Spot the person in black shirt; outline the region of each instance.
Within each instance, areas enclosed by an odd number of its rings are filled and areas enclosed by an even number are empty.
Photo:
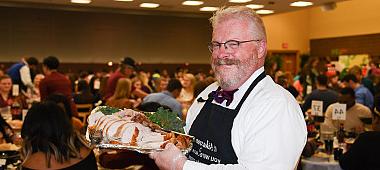
[[[302,111],[305,112],[309,109],[311,108],[311,104],[313,100],[323,101],[323,113],[325,113],[327,108],[330,104],[336,103],[338,98],[338,93],[332,90],[328,89],[327,83],[328,85],[328,80],[327,76],[323,75],[319,75],[317,78],[317,89],[313,90],[311,94],[307,96],[306,96],[304,104],[302,106]]]
[[[373,116],[372,125],[374,131],[365,132],[359,135],[359,137],[355,141],[348,151],[341,156],[339,160],[339,163],[342,169],[347,170],[375,170],[380,168],[380,139],[380,96],[376,97],[374,112],[373,110]]]

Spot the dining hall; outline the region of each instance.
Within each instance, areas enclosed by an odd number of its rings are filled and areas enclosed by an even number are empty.
[[[380,170],[380,25],[379,0],[157,0],[0,0],[0,169],[152,169],[169,170],[214,169],[342,170]]]

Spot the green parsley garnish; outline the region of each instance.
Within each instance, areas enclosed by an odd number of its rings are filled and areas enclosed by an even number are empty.
[[[146,114],[149,120],[158,125],[163,129],[177,132],[184,133],[184,128],[183,130],[184,124],[184,122],[178,117],[176,113],[172,112],[167,109],[165,109],[162,107],[160,107],[155,113],[149,114],[151,113]]]

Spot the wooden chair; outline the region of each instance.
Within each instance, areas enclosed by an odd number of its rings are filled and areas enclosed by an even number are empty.
[[[87,118],[91,112],[93,107],[93,105],[91,104],[76,104],[78,115],[78,117],[82,118],[82,123],[85,124],[86,124]]]

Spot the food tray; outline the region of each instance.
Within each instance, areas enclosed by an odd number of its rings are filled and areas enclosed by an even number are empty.
[[[139,153],[145,154],[149,154],[150,153],[162,151],[163,149],[144,148],[143,148],[136,146],[132,146],[119,144],[115,144],[103,143],[101,144],[97,144],[96,147],[100,149],[104,149],[119,150],[126,150],[135,151]]]
[[[146,154],[150,154],[150,153],[163,151],[165,149],[159,148],[145,148],[138,146],[133,146],[126,144],[119,144],[109,143],[109,140],[107,139],[103,139],[102,136],[96,136],[89,134],[89,142],[95,147],[101,149],[121,150],[126,150],[135,151],[139,153]],[[180,135],[185,138],[186,138],[187,141],[189,141],[187,148],[181,149],[182,153],[185,154],[189,153],[192,148],[194,139],[194,137],[192,136],[176,132],[171,132],[173,133],[177,136]]]
[[[187,153],[191,150],[194,139],[194,137],[189,135],[184,134],[182,120],[178,119],[177,114],[159,108],[157,112],[141,112],[128,109],[121,110],[119,109],[106,106],[102,107],[98,107],[94,109],[88,119],[89,123],[91,120],[91,116],[95,116],[90,126],[88,126],[86,134],[86,139],[90,142],[92,146],[102,149],[123,150],[129,150],[144,154],[162,151],[167,143],[172,143],[178,147],[183,153]],[[108,133],[103,133],[104,128],[108,132],[112,123],[108,124],[103,122],[114,121],[114,120],[118,121],[119,120],[127,122],[133,122],[149,128],[152,132],[156,133],[155,135],[161,134],[163,139],[158,138],[151,141],[149,140],[144,141],[142,140],[137,141],[137,137],[139,133],[139,129],[135,126],[133,131],[127,133],[133,135],[129,143],[122,142],[120,137],[104,135]],[[103,118],[99,126],[103,124],[102,128],[95,126],[95,120],[101,117]],[[109,118],[103,116],[110,115],[115,117]]]

